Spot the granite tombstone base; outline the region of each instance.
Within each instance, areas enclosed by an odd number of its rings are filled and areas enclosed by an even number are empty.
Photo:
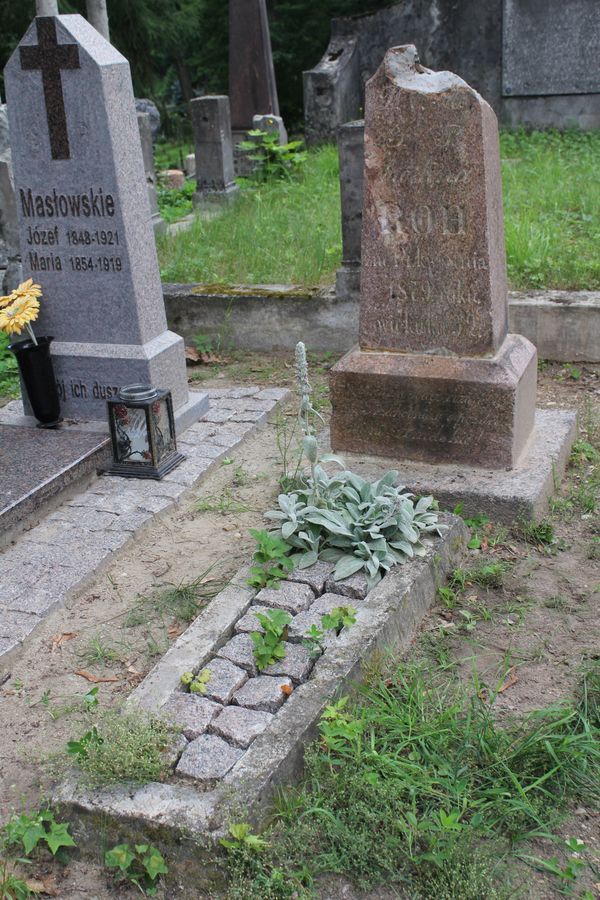
[[[116,396],[119,389],[127,384],[138,383],[150,384],[158,388],[167,387],[171,390],[178,434],[208,411],[208,395],[188,392],[186,373],[179,365],[183,344],[182,338],[172,332],[166,332],[146,344],[74,344],[57,341],[53,343],[52,358],[61,407],[67,417],[83,421],[97,419],[106,422],[106,401]],[[26,416],[33,415],[25,392],[23,392],[23,408]]]
[[[434,463],[453,462],[489,468],[513,468],[525,450],[533,429],[537,368],[536,349],[525,337],[508,334],[495,356],[474,358],[421,354],[362,351],[356,347],[343,357],[330,372],[330,389],[334,413],[331,424],[331,443],[334,451],[348,451]]]

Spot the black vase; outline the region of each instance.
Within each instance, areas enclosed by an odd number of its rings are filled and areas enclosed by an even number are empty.
[[[29,339],[10,344],[9,348],[16,356],[22,378],[34,416],[42,427],[50,428],[55,426],[61,421],[60,412],[60,405],[50,352],[50,347],[53,337],[39,337],[36,344]]]

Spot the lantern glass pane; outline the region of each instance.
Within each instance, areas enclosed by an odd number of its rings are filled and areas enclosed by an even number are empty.
[[[164,457],[175,449],[174,444],[174,437],[171,432],[171,426],[167,402],[166,398],[152,402],[150,409],[151,423],[155,436],[157,458],[155,462],[158,465]]]
[[[114,407],[114,416],[116,436],[116,462],[131,462],[145,464],[152,464],[152,459],[149,443],[146,421],[146,413],[144,409],[130,408],[121,403]]]

